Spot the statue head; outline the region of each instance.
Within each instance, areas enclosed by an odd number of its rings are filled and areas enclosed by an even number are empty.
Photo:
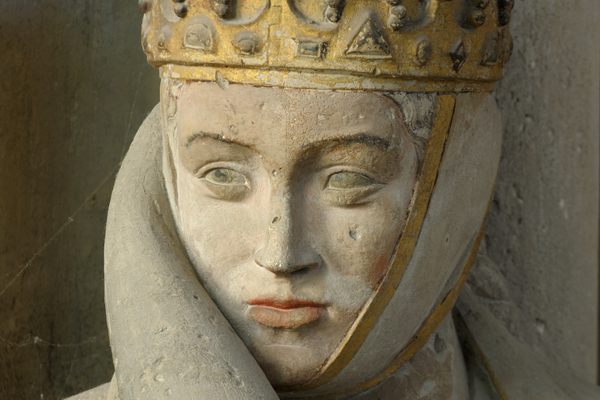
[[[177,234],[200,281],[275,386],[285,391],[334,390],[357,382],[375,384],[417,352],[451,308],[472,261],[492,191],[500,148],[500,134],[495,103],[489,94],[507,56],[509,39],[502,16],[511,9],[506,1],[360,1],[352,2],[250,1],[246,2],[153,0],[141,2],[145,12],[143,42],[151,64],[161,67],[161,115],[163,139],[163,172]]]
[[[430,127],[435,97],[428,95],[403,96],[398,98],[370,92],[338,92],[231,85],[224,89],[213,83],[165,82],[165,102],[177,103],[163,110],[177,110],[172,116],[166,115],[166,171],[170,176],[171,202],[181,237],[194,266],[207,289],[274,382],[288,385],[307,382],[336,349],[368,300],[377,289],[387,271],[408,214],[416,183],[424,141],[405,121],[403,110],[423,107],[426,111],[419,121],[424,130]]]

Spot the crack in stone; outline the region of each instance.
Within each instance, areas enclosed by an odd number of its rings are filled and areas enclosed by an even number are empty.
[[[120,160],[110,171],[110,172],[106,177],[102,179],[100,183],[84,200],[76,209],[47,241],[30,257],[28,261],[18,268],[18,271],[15,275],[0,292],[0,298],[4,295],[8,289],[14,285],[17,280],[21,277],[44,252],[66,229],[70,225],[74,222],[76,217],[81,211],[92,199],[100,190],[116,173],[121,164]]]

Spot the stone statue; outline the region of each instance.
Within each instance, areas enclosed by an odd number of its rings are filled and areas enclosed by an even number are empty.
[[[512,0],[285,0],[143,0],[143,46],[151,63],[161,69],[161,101],[140,129],[119,174],[110,208],[105,253],[107,314],[116,373],[111,383],[76,397],[80,399],[456,399],[534,399],[593,398],[593,391],[555,372],[509,334],[478,299],[494,292],[495,278],[486,276],[463,291],[457,313],[451,313],[475,260],[499,162],[502,129],[492,92],[510,52],[509,20]]]

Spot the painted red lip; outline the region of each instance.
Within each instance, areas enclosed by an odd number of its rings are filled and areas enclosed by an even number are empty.
[[[321,308],[325,306],[319,303],[307,301],[297,300],[289,300],[281,301],[269,299],[255,299],[248,302],[249,305],[258,306],[264,306],[268,307],[281,309],[286,310],[297,308],[303,308],[308,307]]]
[[[321,318],[325,309],[325,305],[314,302],[299,300],[287,300],[283,301],[270,299],[255,299],[248,302],[249,306],[247,313],[248,317],[262,325],[273,328],[286,329],[296,329],[314,322]]]

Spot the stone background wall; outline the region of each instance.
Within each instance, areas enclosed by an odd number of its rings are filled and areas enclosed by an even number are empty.
[[[105,216],[115,174],[132,137],[146,114],[158,100],[157,72],[146,65],[139,38],[141,18],[134,0],[1,0],[0,5],[0,190],[0,399],[57,399],[108,380],[112,369],[104,318],[102,260]]]
[[[0,201],[0,399],[57,399],[109,380],[112,371],[102,301],[102,249],[104,222],[114,175],[138,125],[158,99],[157,73],[146,65],[139,44],[139,16],[135,0],[34,0],[1,0],[0,5]],[[597,373],[598,343],[598,240],[599,70],[599,2],[590,0],[517,2],[514,20],[515,52],[497,96],[506,122],[505,148],[494,207],[487,232],[485,254],[508,279],[508,290],[525,317],[512,327],[522,338],[551,359],[571,367],[581,378],[594,383]]]
[[[514,322],[513,331],[553,361],[572,368],[580,378],[596,383],[598,372],[599,261],[598,257],[599,205],[600,69],[600,2],[591,0],[575,0],[565,3],[558,0],[529,1],[517,0],[513,15],[514,50],[512,59],[496,95],[503,113],[505,132],[503,154],[493,211],[488,225],[486,241],[488,255],[507,279],[509,294],[524,314],[526,323]]]

